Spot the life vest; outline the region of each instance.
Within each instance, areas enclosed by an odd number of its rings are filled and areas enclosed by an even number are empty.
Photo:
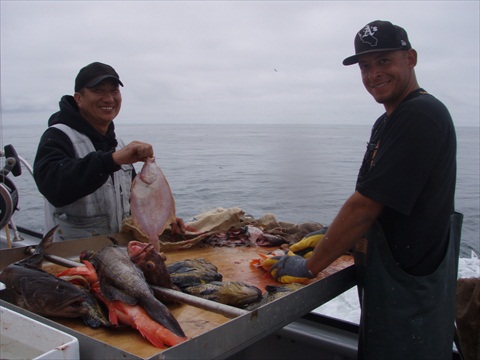
[[[60,207],[55,207],[46,200],[45,203],[46,231],[57,225],[60,225],[54,236],[54,240],[69,240],[120,232],[123,219],[130,215],[130,196],[133,165],[121,165],[120,170],[113,173],[104,184],[94,192],[68,205]],[[90,139],[85,135],[63,124],[55,124],[54,127],[64,132],[71,140],[74,148],[76,157],[81,158],[92,152],[96,151]],[[125,145],[122,140],[118,139],[117,151]]]

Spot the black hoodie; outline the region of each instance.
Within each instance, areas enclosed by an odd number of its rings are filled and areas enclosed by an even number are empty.
[[[41,137],[34,163],[34,178],[39,190],[52,205],[59,207],[67,205],[83,197],[92,193],[101,187],[115,171],[121,168],[113,162],[112,154],[117,145],[113,121],[110,125],[106,135],[102,135],[94,128],[80,115],[78,107],[73,97],[69,95],[64,95],[59,102],[60,110],[52,115],[48,122],[49,127]],[[64,124],[86,135],[92,142],[96,151],[89,154],[83,158],[76,158],[74,149],[69,137],[63,131],[50,127],[55,124]]]

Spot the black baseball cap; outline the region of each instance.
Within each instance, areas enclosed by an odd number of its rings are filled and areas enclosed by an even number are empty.
[[[86,87],[89,88],[94,86],[98,84],[105,79],[110,78],[115,79],[123,88],[123,83],[120,81],[119,76],[115,70],[109,65],[98,62],[93,62],[80,70],[75,80],[75,86],[74,90],[77,92]]]
[[[351,65],[358,62],[358,56],[369,53],[386,51],[403,50],[407,50],[411,49],[411,45],[408,39],[408,35],[404,29],[387,21],[376,20],[368,24],[358,32],[354,42],[355,50],[355,54],[343,60],[343,65]]]

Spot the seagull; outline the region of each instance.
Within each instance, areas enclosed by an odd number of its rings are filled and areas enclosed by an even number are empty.
[[[278,72],[277,69],[274,68],[274,71],[277,72]]]

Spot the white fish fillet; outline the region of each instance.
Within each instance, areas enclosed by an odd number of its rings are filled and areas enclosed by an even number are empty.
[[[176,221],[176,214],[174,198],[169,185],[165,177],[160,168],[156,163],[154,158],[149,158],[144,164],[140,172],[135,178],[132,185],[130,203],[131,207],[132,223],[147,236],[156,249],[159,250],[159,237],[170,224]]]

